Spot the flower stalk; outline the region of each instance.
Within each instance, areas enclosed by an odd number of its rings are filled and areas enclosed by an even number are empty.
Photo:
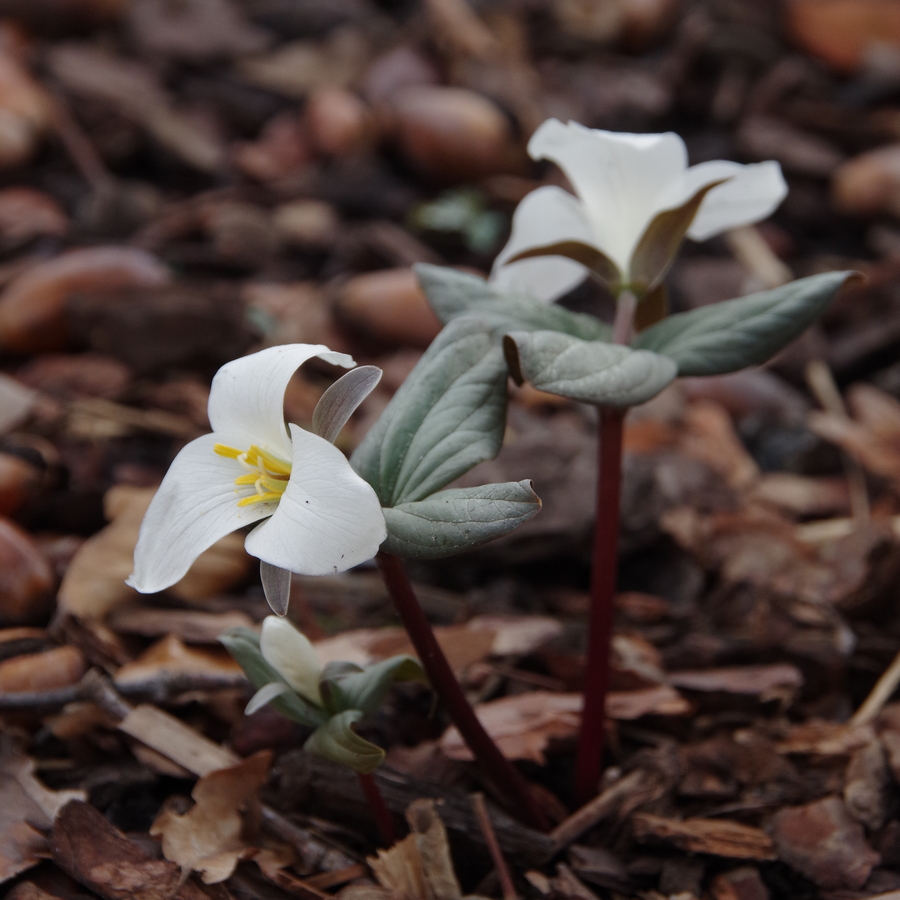
[[[396,834],[392,817],[385,803],[384,799],[372,773],[366,773],[358,772],[358,779],[375,820],[385,847],[390,848],[396,841]]]
[[[401,559],[381,550],[375,559],[400,617],[432,686],[446,707],[452,720],[487,776],[523,822],[534,828],[545,830],[549,826],[546,817],[534,798],[525,779],[499,749],[477,717],[454,674],[414,593]]]

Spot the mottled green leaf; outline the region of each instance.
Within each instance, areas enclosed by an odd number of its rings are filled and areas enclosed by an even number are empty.
[[[362,712],[351,709],[330,718],[316,729],[304,745],[304,750],[365,774],[372,773],[381,763],[386,755],[382,749],[362,738],[353,731],[351,726],[363,716]]]

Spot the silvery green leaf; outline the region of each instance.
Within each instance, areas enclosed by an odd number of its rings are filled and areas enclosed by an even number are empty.
[[[604,407],[626,408],[648,401],[673,380],[677,373],[676,365],[665,356],[645,351],[636,351],[624,346],[594,341],[588,342],[552,331],[514,332],[505,337],[504,344],[512,375],[519,382],[526,381],[541,390]]]
[[[427,685],[428,681],[418,660],[410,656],[394,656],[362,669],[352,664],[339,663],[326,666],[320,681],[320,688],[330,710],[335,713],[353,709],[360,710],[365,713],[374,713],[379,707],[392,683],[404,681],[414,681]]]
[[[382,375],[382,370],[374,366],[359,366],[346,373],[338,379],[323,393],[314,410],[310,430],[333,443],[352,414],[377,385]]]
[[[233,628],[223,633],[218,639],[242,668],[252,685],[258,690],[274,683],[285,683],[283,679],[273,667],[269,665],[263,657],[259,647],[259,636],[248,628]],[[310,727],[315,727],[321,724],[326,718],[324,711],[306,701],[293,692],[289,691],[274,698],[271,702],[273,707],[285,717]]]
[[[291,582],[291,571],[260,560],[260,576],[265,596],[270,607],[278,616],[285,616],[289,606]]]
[[[350,727],[364,715],[361,711],[351,709],[333,716],[317,728],[304,744],[304,749],[308,752],[348,767],[355,771],[367,774],[375,770],[383,761],[385,754],[382,749],[360,737]]]
[[[490,330],[498,339],[508,330],[555,330],[588,340],[609,340],[611,329],[593,316],[571,312],[555,304],[546,304],[526,295],[499,290],[482,278],[450,268],[418,263],[415,270],[427,299],[437,315],[445,324],[462,315],[476,314],[485,320]]]
[[[671,316],[641,332],[632,346],[664,355],[675,362],[680,376],[694,376],[722,374],[765,362],[801,333],[823,312],[840,288],[857,273],[844,271],[825,273],[798,280],[772,290],[714,304]]]
[[[432,343],[352,456],[351,465],[375,490],[384,507],[424,498],[483,461],[498,454],[502,441],[507,400],[506,367],[501,348],[479,318],[466,316],[450,323]]]
[[[529,480],[441,491],[421,501],[405,503],[384,510],[389,535],[383,546],[386,551],[405,558],[432,559],[444,557],[479,546],[514,530],[539,512],[541,504]]]
[[[291,691],[290,686],[283,682],[273,682],[264,686],[257,691],[245,707],[244,714],[248,716],[254,713],[276,698]]]

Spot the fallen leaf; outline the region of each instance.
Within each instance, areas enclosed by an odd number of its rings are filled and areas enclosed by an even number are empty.
[[[803,674],[796,666],[785,663],[768,665],[758,665],[727,667],[695,671],[682,670],[668,673],[668,681],[676,687],[701,692],[719,692],[731,694],[758,696],[761,700],[793,694],[803,685]]]
[[[632,825],[636,839],[643,842],[653,839],[669,843],[689,852],[710,854],[715,856],[746,859],[773,860],[776,856],[772,839],[761,829],[726,820],[693,818],[682,820],[676,820],[639,812],[632,817]]]
[[[260,787],[265,783],[272,758],[272,751],[262,751],[231,767],[214,771],[199,780],[191,793],[196,804],[184,815],[178,815],[169,810],[164,811],[151,826],[150,834],[162,838],[162,850],[165,858],[180,865],[183,873],[198,871],[206,884],[219,883],[231,876],[239,860],[253,853],[255,849],[244,839],[245,813],[255,800]]]
[[[825,756],[849,756],[855,751],[871,743],[875,738],[875,732],[871,725],[854,726],[849,724],[812,719],[791,727],[787,735],[777,746],[778,752],[784,754],[809,754]]]
[[[69,645],[33,654],[23,654],[0,662],[0,692],[47,691],[77,683],[87,670],[87,663],[82,652],[76,647]]]
[[[469,630],[486,630],[494,633],[490,653],[495,656],[524,655],[532,653],[548,642],[561,635],[563,631],[562,623],[558,619],[547,616],[482,615],[474,617],[465,624]]]
[[[510,759],[527,759],[542,765],[546,763],[544,751],[551,740],[571,739],[576,735],[580,724],[582,701],[581,694],[557,694],[544,691],[534,691],[479,704],[475,708],[478,719],[506,757]],[[441,750],[449,757],[459,760],[470,760],[474,758],[455,727],[450,727],[440,739]]]
[[[218,613],[190,610],[159,609],[147,607],[121,609],[111,615],[108,624],[115,632],[152,637],[157,637],[171,634],[188,643],[216,643],[219,635],[227,629],[238,627],[252,627],[253,621],[248,615],[237,610]]]
[[[224,889],[200,885],[190,880],[182,883],[180,868],[169,860],[152,858],[107,821],[101,813],[85,802],[72,801],[63,807],[53,824],[51,839],[52,852],[57,865],[73,879],[108,900],[228,900],[230,895]]]
[[[846,888],[858,890],[865,884],[872,870],[880,861],[880,857],[867,843],[862,825],[851,817],[842,801],[836,797],[828,797],[802,806],[785,808],[776,813],[772,821],[772,833],[779,858],[803,874],[821,888],[833,889]]]
[[[242,669],[224,649],[196,648],[188,647],[174,635],[169,635],[153,645],[132,662],[123,665],[115,674],[115,681],[120,684],[148,680],[166,673],[187,673],[241,675]]]
[[[0,751],[0,884],[38,863],[49,854],[48,842],[41,832],[48,829],[59,811],[69,800],[86,800],[85,792],[78,790],[52,791],[44,786],[34,775],[34,764],[32,760],[15,750],[8,738],[4,739]]]
[[[104,508],[110,524],[86,541],[74,555],[60,586],[58,602],[60,612],[81,618],[102,618],[114,608],[131,598],[136,598],[138,593],[124,583],[133,570],[133,555],[140,524],[156,489],[117,486],[110,489],[104,498]],[[185,600],[201,600],[221,593],[247,576],[251,562],[243,547],[243,537],[234,533],[219,541],[198,557],[188,574],[168,591]]]
[[[647,715],[682,716],[689,714],[694,708],[692,704],[684,698],[672,687],[668,685],[659,686],[627,691],[611,691],[607,694],[606,711],[610,718],[618,720],[632,720]]]

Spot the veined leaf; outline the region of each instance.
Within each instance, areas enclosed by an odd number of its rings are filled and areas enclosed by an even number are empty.
[[[483,544],[509,533],[538,513],[541,504],[529,481],[523,481],[441,491],[421,501],[406,503],[384,510],[389,535],[383,547],[389,552],[407,558],[430,559],[445,557]]]
[[[330,718],[316,729],[303,746],[306,751],[346,766],[364,774],[372,773],[381,763],[385,755],[383,750],[359,736],[350,727],[363,716],[360,710],[348,710]]]
[[[680,376],[694,376],[722,374],[765,362],[805,330],[826,308],[840,288],[858,273],[845,271],[825,273],[798,280],[774,289],[714,304],[671,316],[641,332],[632,343],[634,347],[664,355],[675,362]]]
[[[507,400],[506,367],[500,346],[493,340],[485,323],[478,317],[467,316],[451,322],[433,342],[350,459],[357,472],[372,485],[385,508],[426,497],[479,463],[498,454],[502,441]]]
[[[588,342],[552,331],[512,332],[503,339],[511,372],[516,380],[527,381],[540,390],[604,407],[626,408],[648,401],[673,380],[677,372],[675,364],[665,356],[641,350],[636,351],[624,346],[594,341]]]

